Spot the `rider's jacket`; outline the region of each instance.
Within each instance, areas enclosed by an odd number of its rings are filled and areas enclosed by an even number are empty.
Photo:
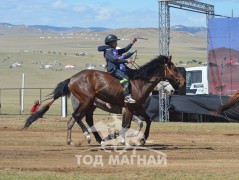
[[[120,65],[120,64],[125,65],[123,64],[129,62],[126,60],[125,59],[129,58],[127,57],[121,58],[123,53],[125,53],[132,47],[132,43],[131,43],[124,48],[120,49],[115,49],[111,48],[108,46],[102,46],[98,47],[99,52],[100,51],[104,51],[104,56],[107,63],[107,70],[109,73],[113,73],[116,69],[120,69]],[[122,69],[123,67],[123,66],[121,67]]]

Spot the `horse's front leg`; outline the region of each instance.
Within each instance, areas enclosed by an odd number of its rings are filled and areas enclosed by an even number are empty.
[[[146,126],[144,134],[140,141],[140,144],[143,145],[145,144],[147,139],[148,139],[150,130],[151,122],[151,121],[149,117],[143,109],[142,107],[141,113],[142,111],[142,115],[143,117],[146,122]]]
[[[128,137],[134,137],[138,136],[138,135],[140,132],[143,126],[143,122],[138,116],[134,115],[132,116],[132,120],[138,124],[138,128],[136,132],[133,132],[135,133],[127,136]],[[126,112],[125,108],[122,108],[122,119],[126,118],[125,117],[125,112]],[[123,141],[125,138],[126,137],[123,137]]]
[[[116,139],[117,137],[122,135],[124,138],[125,133],[127,132],[131,125],[132,116],[133,116],[131,112],[127,109],[126,108],[125,116],[123,118],[122,123],[122,127],[120,131],[116,133],[116,132],[109,135],[104,138],[102,142],[102,145],[104,145],[104,141],[107,141],[112,139]]]
[[[138,128],[136,132],[135,131],[134,136],[138,136],[138,135],[140,132],[143,126],[143,122],[138,116],[134,115],[133,116],[132,120],[138,124]]]

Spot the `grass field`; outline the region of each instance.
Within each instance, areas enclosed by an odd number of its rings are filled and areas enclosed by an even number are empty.
[[[98,68],[105,63],[102,53],[97,51],[98,46],[103,44],[105,36],[109,33],[115,33],[123,40],[119,41],[119,47],[124,47],[135,37],[144,37],[149,40],[140,40],[140,38],[133,48],[138,50],[138,57],[137,64],[142,65],[159,54],[158,43],[158,33],[157,29],[119,29],[108,32],[94,33],[94,32],[65,35],[53,34],[49,34],[26,36],[1,36],[0,41],[2,45],[0,49],[0,70],[1,74],[0,79],[0,88],[17,88],[21,87],[21,81],[22,73],[25,73],[26,79],[26,87],[40,87],[53,88],[59,82],[71,76],[81,70],[85,68],[86,64],[93,64]],[[175,63],[179,61],[186,61],[194,59],[200,60],[204,62],[206,61],[206,39],[201,37],[194,36],[181,32],[172,32],[171,37],[170,52],[173,56],[173,60]],[[53,63],[62,64],[60,65],[55,65],[52,70],[46,69],[40,69],[41,63],[46,64]],[[18,61],[23,62],[22,68],[9,68],[13,63]],[[76,65],[76,70],[64,70],[64,66],[69,64]],[[76,54],[81,52],[85,52],[87,56],[76,56]]]
[[[68,78],[86,68],[87,64],[91,64],[95,65],[96,69],[105,70],[100,66],[106,64],[102,54],[97,51],[97,47],[103,44],[105,36],[110,33],[114,33],[121,38],[118,44],[121,48],[125,46],[135,37],[143,37],[149,39],[147,40],[139,39],[132,49],[138,49],[137,64],[141,65],[144,64],[159,54],[158,43],[158,29],[146,28],[144,29],[119,29],[103,32],[88,32],[72,34],[49,34],[21,35],[1,35],[0,42],[2,45],[0,49],[0,87],[1,91],[0,98],[1,104],[0,113],[7,114],[10,112],[15,112],[12,114],[18,114],[20,110],[20,94],[19,90],[10,90],[5,88],[22,88],[22,77],[24,72],[25,78],[25,88],[55,88],[58,83]],[[185,61],[196,59],[205,62],[206,60],[206,39],[198,36],[193,36],[186,33],[173,31],[171,34],[170,52],[173,56],[173,62]],[[25,111],[27,114],[35,99],[45,99],[45,96],[51,92],[51,90],[42,90],[42,98],[40,95],[39,89],[34,90],[30,89],[24,91],[25,97],[24,101]],[[71,70],[64,69],[64,66],[69,64],[77,66],[76,68]],[[21,62],[23,67],[10,68],[15,62]],[[40,69],[40,67],[47,64],[53,65],[53,69]],[[83,52],[87,54],[84,56],[77,56],[75,55]],[[60,112],[60,109],[56,109],[52,108],[52,112]],[[59,100],[56,105],[61,104]]]
[[[66,179],[193,179],[239,179],[239,161],[238,157],[239,147],[238,134],[239,124],[227,123],[153,123],[148,141],[145,147],[167,154],[167,162],[166,166],[150,165],[146,166],[128,165],[120,165],[109,166],[106,162],[110,155],[101,149],[93,150],[89,149],[99,147],[92,136],[92,141],[91,146],[84,141],[84,136],[76,125],[73,129],[73,140],[76,144],[79,140],[82,144],[78,147],[66,145],[66,120],[58,117],[46,117],[37,121],[27,130],[22,131],[21,128],[24,122],[24,117],[15,117],[0,117],[0,179],[6,180],[9,179]],[[95,166],[83,164],[77,165],[75,155],[84,154],[85,151],[87,155],[103,155],[104,166]],[[96,122],[103,120],[110,124],[112,122],[105,116],[96,116]],[[146,150],[138,150],[137,155],[146,155],[150,152]],[[130,155],[133,150],[127,150],[126,155]],[[132,124],[134,129],[136,124]]]

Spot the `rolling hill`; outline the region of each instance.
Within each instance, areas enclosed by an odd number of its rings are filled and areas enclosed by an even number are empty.
[[[14,25],[3,23],[0,26],[0,41],[1,45],[0,52],[0,70],[1,74],[0,79],[0,88],[6,87],[10,88],[15,87],[21,87],[21,79],[22,73],[25,73],[27,78],[26,85],[28,87],[52,87],[57,83],[66,78],[88,67],[94,67],[97,69],[105,70],[102,68],[105,63],[102,53],[97,51],[97,46],[104,44],[104,40],[105,36],[111,33],[115,34],[121,39],[117,44],[121,47],[125,47],[134,37],[140,37],[146,39],[139,39],[133,48],[138,50],[137,64],[142,65],[159,54],[158,43],[159,45],[158,37],[159,33],[157,28],[126,28],[118,29],[88,28],[82,29],[74,28],[66,29],[62,28],[58,29],[51,27],[27,26],[23,25]],[[173,61],[176,63],[180,61],[186,61],[194,59],[204,62],[206,61],[207,53],[207,41],[205,37],[194,34],[190,32],[172,30],[170,34],[171,41],[170,46],[170,52],[173,56]],[[72,65],[76,68],[70,70],[63,68],[67,65]],[[13,67],[13,63],[22,63],[22,67]],[[44,69],[45,65],[53,65],[53,68],[48,69]],[[56,33],[53,31],[59,31]]]

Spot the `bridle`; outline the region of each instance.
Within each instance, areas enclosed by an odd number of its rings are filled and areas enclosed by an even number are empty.
[[[165,79],[167,76],[167,69],[169,73],[169,74],[174,77],[177,83],[180,83],[180,80],[176,78],[176,77],[168,67],[168,64],[163,65],[165,66],[165,71],[164,69],[165,75]]]
[[[167,77],[167,69],[169,73],[169,74],[175,78],[176,82],[176,83],[180,83],[180,80],[178,79],[177,78],[172,72],[169,68],[167,63],[163,64],[165,65],[161,65],[164,66],[164,76],[163,78],[161,77],[156,78],[156,80],[154,81],[150,81],[144,80],[149,83],[153,83],[157,81],[159,79],[157,78],[161,78],[163,80],[168,80]],[[139,69],[140,67],[135,61],[137,57],[137,52],[136,50],[136,54],[134,58],[134,59],[131,64],[132,64],[132,65],[135,69]]]
[[[167,81],[160,81],[160,83],[163,89],[169,85],[171,84]],[[165,86],[164,82],[168,82],[167,83]]]

